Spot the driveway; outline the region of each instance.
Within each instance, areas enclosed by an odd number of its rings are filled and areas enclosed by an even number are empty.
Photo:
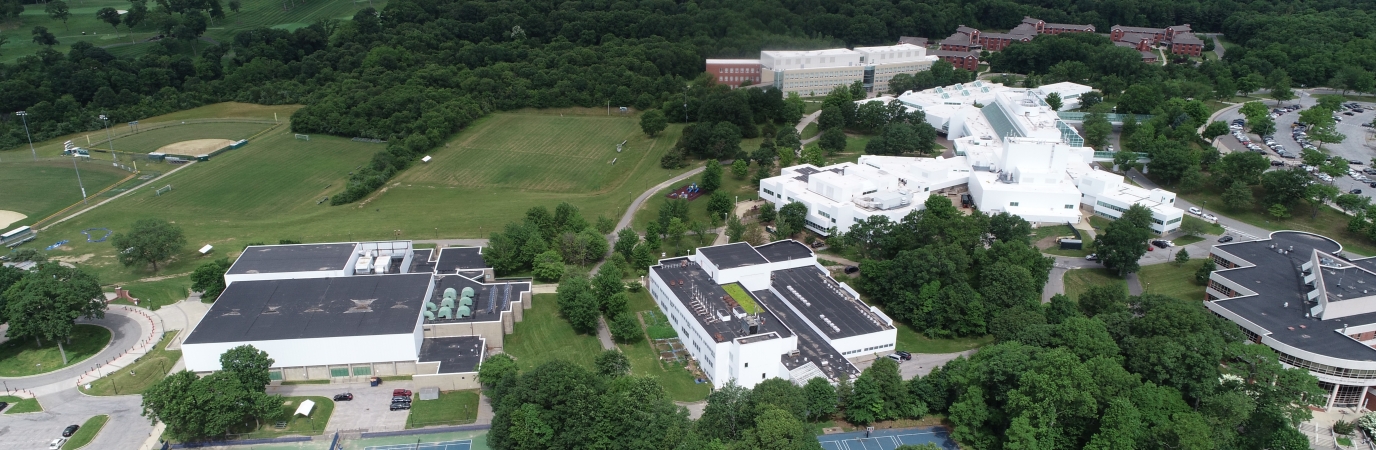
[[[330,398],[339,393],[353,393],[354,399],[350,401],[335,402],[335,409],[325,429],[327,434],[337,431],[346,432],[365,432],[394,431],[404,429],[409,412],[405,410],[389,411],[392,389],[411,389],[411,383],[403,381],[388,381],[377,387],[372,387],[367,383],[350,383],[344,384],[269,386],[267,393],[288,396],[319,396]]]
[[[74,389],[77,377],[101,364],[115,359],[141,343],[147,336],[147,332],[138,319],[143,317],[127,313],[115,307],[108,311],[103,319],[91,320],[80,320],[76,322],[99,325],[112,331],[111,344],[93,357],[62,369],[44,374],[22,377],[6,377],[0,378],[7,390],[28,390],[41,397],[40,402],[46,401],[46,395],[69,389]]]
[[[900,373],[903,379],[908,380],[921,376],[926,376],[936,367],[942,366],[948,362],[959,357],[963,356],[967,358],[974,354],[977,350],[969,350],[961,352],[934,354],[925,354],[913,353],[911,360],[901,362],[899,365]],[[854,364],[862,371],[870,367],[877,359]]]

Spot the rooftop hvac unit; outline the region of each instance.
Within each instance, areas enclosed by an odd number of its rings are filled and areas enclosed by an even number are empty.
[[[426,321],[433,321],[435,318],[435,314],[432,312],[427,310],[423,312]]]
[[[428,300],[426,300],[423,305],[424,309],[427,311],[434,311],[437,309],[436,305]]]
[[[470,297],[463,297],[459,300],[459,304],[462,306],[472,306],[473,304],[473,299]]]
[[[443,298],[448,299],[452,299],[457,297],[457,291],[453,288],[446,288],[443,292]]]
[[[471,309],[467,306],[460,306],[458,309],[458,318],[466,318],[472,316]]]
[[[386,273],[389,271],[392,257],[389,255],[383,255],[376,258],[374,266],[374,273]]]
[[[462,291],[462,296],[467,297],[473,297],[475,290],[471,287],[464,287]]]
[[[449,308],[453,308],[454,306],[454,299],[452,298],[444,298],[441,303],[441,307]]]
[[[438,318],[443,319],[453,319],[453,309],[449,307],[441,307],[438,312]]]

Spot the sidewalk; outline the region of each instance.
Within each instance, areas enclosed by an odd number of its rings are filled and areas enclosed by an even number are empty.
[[[130,306],[119,305],[110,307],[106,314],[115,314],[124,315],[133,319],[138,323],[143,332],[135,346],[125,351],[118,356],[102,365],[98,364],[90,370],[76,377],[72,384],[80,386],[95,380],[103,375],[117,371],[135,362],[141,357],[151,351],[160,340],[165,329],[162,318],[144,309]],[[58,382],[40,389],[45,390],[51,387],[58,390],[65,389],[69,386],[61,386]]]

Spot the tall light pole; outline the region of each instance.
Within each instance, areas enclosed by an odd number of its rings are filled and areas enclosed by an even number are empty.
[[[103,121],[106,131],[107,129],[107,142],[110,147],[113,160],[117,160],[117,154],[113,146],[113,139],[111,131],[109,127],[108,116],[103,114],[98,117]]]
[[[25,111],[20,111],[15,114],[19,116],[23,122],[26,133],[26,138],[27,138],[33,154],[33,158],[36,162],[36,151],[32,143],[31,136],[27,127],[26,116],[29,114]]]
[[[685,88],[684,112],[685,114],[685,124],[687,124],[689,120],[688,117],[688,96],[687,98],[688,91],[691,85],[686,85]]]
[[[76,161],[79,157],[71,141],[67,141],[64,146],[64,150],[70,150],[70,155],[72,159],[78,180],[79,186],[82,192],[83,198],[83,204],[87,203],[87,196],[79,172]]]

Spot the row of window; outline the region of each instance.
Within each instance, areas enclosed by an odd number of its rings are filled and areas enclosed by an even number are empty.
[[[1353,379],[1376,379],[1376,370],[1362,370],[1341,368],[1309,361],[1281,352],[1277,352],[1280,362],[1291,366],[1308,370],[1311,372]]]
[[[771,196],[779,196],[769,189],[762,189],[763,192]]]
[[[1116,211],[1120,212],[1125,212],[1129,209],[1115,205],[1109,204],[1103,201],[1097,201],[1097,205]]]
[[[723,68],[718,71],[721,73],[759,73],[759,68]]]
[[[720,77],[721,81],[726,82],[739,82],[746,81],[759,82],[759,79],[756,77],[737,77],[728,76],[724,77]]]
[[[863,349],[859,349],[845,352],[841,353],[844,355],[849,355],[854,354],[865,353],[886,348],[893,347],[895,344],[890,343],[888,344],[884,344],[879,346],[869,347]]]
[[[1210,254],[1215,263],[1217,267],[1222,268],[1234,268],[1238,265],[1218,255]]]
[[[1227,286],[1220,283],[1210,278],[1208,285],[1209,287],[1222,294],[1230,298],[1238,295],[1238,293]]]

